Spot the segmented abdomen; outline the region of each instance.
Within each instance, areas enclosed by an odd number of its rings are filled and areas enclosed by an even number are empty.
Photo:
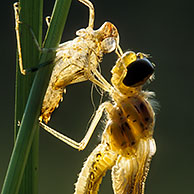
[[[67,42],[65,43],[57,50],[56,57],[55,62],[54,60],[55,65],[53,69],[49,83],[43,102],[41,112],[40,120],[44,120],[45,124],[46,123],[50,120],[50,117],[53,111],[58,107],[59,103],[63,98],[63,93],[66,86],[75,83],[84,81],[88,79],[87,74],[87,70],[88,72],[90,68],[97,68],[98,64],[96,60],[94,64],[95,56],[96,58],[98,57],[93,54],[95,53],[90,53],[90,49],[87,44],[87,42],[83,39],[79,37],[78,37],[72,41]]]
[[[75,185],[75,193],[73,194],[97,194],[99,189],[99,186],[101,182],[103,177],[108,169],[111,169],[114,164],[117,157],[115,153],[110,150],[108,150],[108,147],[104,144],[99,144],[90,155],[84,164],[84,165],[79,175],[77,183]]]

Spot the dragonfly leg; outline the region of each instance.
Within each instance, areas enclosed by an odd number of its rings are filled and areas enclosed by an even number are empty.
[[[77,0],[79,1],[85,5],[89,8],[90,15],[89,16],[89,22],[88,27],[91,27],[93,30],[94,24],[94,16],[95,18],[94,14],[95,16],[94,11],[94,7],[92,3],[88,0]]]
[[[88,77],[90,78],[88,79],[97,85],[105,91],[111,93],[111,92],[113,89],[112,85],[108,83],[108,82],[101,74],[97,69],[93,69],[92,71],[95,76]],[[97,78],[97,79],[95,78],[96,76]]]
[[[28,27],[30,32],[32,36],[32,38],[37,48],[40,52],[56,52],[56,48],[41,48],[35,35],[32,29],[29,25],[26,24],[21,22],[19,18],[20,12],[20,6],[19,2],[17,2],[13,4],[15,16],[15,27],[17,43],[18,53],[19,62],[20,72],[24,75],[25,75],[30,72],[33,72],[37,70],[41,67],[42,67],[51,63],[52,61],[47,62],[43,64],[39,64],[37,67],[33,68],[25,69],[23,65],[22,55],[21,42],[19,30],[19,26],[20,24],[24,24]]]
[[[80,150],[84,150],[88,143],[98,123],[102,116],[104,109],[107,109],[111,104],[111,106],[113,105],[109,102],[105,102],[101,104],[97,110],[95,115],[87,132],[85,136],[81,141],[82,142],[77,142],[74,140],[60,133],[54,129],[51,128],[45,124],[41,121],[40,122],[40,126],[48,132],[65,143],[76,149]]]
[[[45,18],[47,26],[49,27],[50,25],[51,18],[52,17],[48,16]]]

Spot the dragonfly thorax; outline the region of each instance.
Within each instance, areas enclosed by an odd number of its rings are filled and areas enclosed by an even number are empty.
[[[153,132],[154,122],[154,114],[150,104],[141,97],[137,96],[138,97],[130,97],[123,99],[110,110],[109,114],[109,118],[103,138],[104,138],[104,141],[110,145],[110,149],[116,152],[121,155],[127,156],[135,153],[137,147],[140,139],[148,138],[152,136]]]

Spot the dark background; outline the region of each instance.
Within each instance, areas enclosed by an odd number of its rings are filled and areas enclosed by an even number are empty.
[[[154,136],[157,144],[157,152],[154,157],[151,165],[151,169],[146,184],[146,194],[161,194],[165,193],[174,194],[189,194],[194,193],[193,179],[194,169],[194,155],[193,151],[194,145],[193,104],[194,94],[193,90],[194,76],[193,70],[194,40],[194,22],[193,5],[192,1],[169,0],[157,1],[152,0],[142,1],[122,0],[118,1],[114,0],[93,0],[96,12],[95,29],[100,27],[106,21],[110,21],[116,25],[119,30],[120,36],[120,42],[124,51],[128,50],[141,51],[145,53],[151,53],[153,62],[156,64],[156,80],[149,85],[149,89],[156,92],[156,97],[159,102],[161,107],[156,116],[156,123]],[[83,151],[79,152],[70,147],[51,136],[44,131],[40,129],[40,180],[39,193],[48,194],[55,193],[59,194],[66,193],[73,193],[77,175],[80,171],[83,163],[100,139],[98,135],[102,133],[102,127],[100,123],[87,148]],[[14,21],[12,5],[14,1],[3,1],[0,8],[1,28],[0,33],[1,53],[1,74],[0,78],[1,88],[0,105],[1,109],[0,114],[0,128],[1,132],[0,139],[0,188],[1,188],[13,146],[14,91],[15,81],[15,60],[16,42],[14,28]],[[57,111],[55,111],[49,124],[74,139],[79,140],[83,137],[87,128],[89,120],[94,110],[91,103],[90,94],[91,83],[87,82],[68,87],[64,100]],[[77,1],[73,0],[67,22],[62,42],[75,38],[75,31],[88,25],[88,9]],[[115,54],[106,55],[101,65],[103,74],[109,81],[111,76],[110,71],[115,62],[116,58]],[[110,171],[103,180],[100,190],[100,194],[112,193]],[[51,3],[45,5],[45,11],[44,16],[50,15],[54,1],[50,1]],[[95,91],[94,96],[97,107],[99,100],[98,95]]]

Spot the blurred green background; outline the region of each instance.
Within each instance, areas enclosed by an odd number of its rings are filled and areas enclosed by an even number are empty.
[[[159,102],[161,107],[156,116],[156,123],[154,136],[157,144],[157,152],[154,157],[151,165],[151,169],[146,184],[146,194],[162,194],[166,193],[173,194],[189,194],[194,193],[194,180],[193,176],[194,172],[194,139],[193,111],[194,89],[194,57],[194,24],[193,1],[168,0],[158,1],[151,0],[143,1],[122,0],[118,1],[114,0],[93,0],[96,12],[95,28],[99,28],[105,21],[110,21],[118,27],[120,35],[120,42],[124,51],[129,50],[140,51],[152,54],[152,61],[156,64],[155,81],[150,84],[148,88],[156,92],[156,98]],[[40,178],[39,193],[44,194],[52,194],[73,193],[77,175],[80,171],[84,161],[100,140],[100,136],[103,124],[101,123],[98,127],[85,151],[79,152],[56,139],[41,129],[40,132],[40,167],[39,165]],[[14,16],[12,7],[13,1],[2,1],[0,14],[1,22],[0,38],[1,40],[1,74],[0,78],[1,88],[0,105],[1,109],[0,114],[0,128],[1,132],[0,139],[0,188],[1,188],[13,146],[14,93],[15,79],[15,60],[16,42],[14,28]],[[86,82],[79,84],[69,86],[63,102],[53,115],[49,125],[59,130],[73,139],[80,140],[85,134],[89,120],[94,111],[91,101],[90,95],[91,91],[91,83]],[[75,31],[88,25],[88,9],[77,1],[73,0],[67,22],[62,42],[75,38]],[[114,53],[104,57],[101,67],[104,76],[109,80],[111,76],[110,71],[116,60],[116,56]],[[110,171],[103,180],[100,190],[101,194],[112,193]],[[44,16],[50,15],[54,1],[45,2],[44,11]],[[94,98],[97,107],[99,102],[99,95],[94,91]],[[43,26],[46,27],[45,21]]]

